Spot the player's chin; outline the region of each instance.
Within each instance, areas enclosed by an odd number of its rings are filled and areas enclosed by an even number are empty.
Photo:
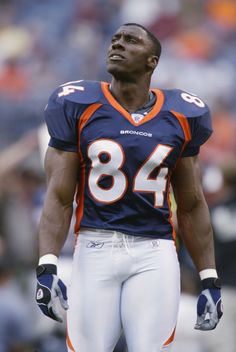
[[[125,62],[122,60],[112,60],[108,59],[107,62],[107,71],[110,73],[118,71],[119,73],[119,71],[123,71],[125,68]]]
[[[113,76],[121,79],[127,77],[128,72],[127,69],[125,69],[124,65],[123,65],[119,63],[112,63],[108,62],[107,65],[107,72],[111,74]]]

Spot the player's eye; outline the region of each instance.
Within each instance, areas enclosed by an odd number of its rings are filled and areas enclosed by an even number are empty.
[[[126,40],[128,43],[137,43],[137,40],[135,38],[131,37],[127,37]]]
[[[117,37],[113,37],[111,40],[111,43],[113,43],[117,41],[119,39]]]

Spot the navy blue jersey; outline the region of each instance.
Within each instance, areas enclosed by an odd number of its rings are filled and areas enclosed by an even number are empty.
[[[196,96],[180,90],[167,90],[151,89],[156,96],[156,102],[152,108],[141,121],[135,122],[130,114],[118,103],[109,90],[109,84],[104,82],[76,81],[63,85],[56,89],[50,98],[45,110],[45,117],[51,139],[49,145],[56,148],[70,152],[78,152],[80,159],[80,173],[78,185],[75,233],[81,227],[98,228],[119,231],[126,234],[159,238],[172,239],[174,232],[171,220],[169,193],[171,175],[179,158],[198,154],[200,146],[207,140],[212,132],[210,114],[207,105]]]

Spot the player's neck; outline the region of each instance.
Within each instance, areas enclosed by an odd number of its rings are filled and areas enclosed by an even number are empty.
[[[110,86],[110,90],[112,94],[119,103],[128,111],[132,113],[143,107],[144,105],[148,103],[149,99],[149,84],[137,84],[132,82],[128,82],[118,81],[113,79]]]

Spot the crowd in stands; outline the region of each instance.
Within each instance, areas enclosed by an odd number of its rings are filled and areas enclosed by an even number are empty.
[[[55,87],[66,82],[80,79],[109,80],[109,76],[106,72],[106,52],[111,35],[122,23],[137,22],[151,30],[162,42],[163,52],[152,82],[152,86],[162,88],[178,88],[194,93],[208,103],[212,112],[214,134],[202,151],[201,156],[204,190],[213,215],[218,263],[223,281],[225,276],[226,307],[236,292],[236,281],[230,278],[229,270],[235,266],[236,234],[235,218],[236,210],[236,137],[236,104],[235,93],[236,71],[236,0],[85,0],[0,0],[0,233],[0,352],[65,352],[64,332],[65,326],[53,322],[41,315],[34,301],[35,279],[34,269],[37,261],[37,227],[45,191],[45,181],[42,162],[46,136],[42,140],[43,112],[49,96]],[[223,346],[217,342],[217,334],[210,334],[211,338],[202,339],[200,332],[193,331],[197,289],[197,276],[183,248],[180,256],[183,274],[183,299],[180,309],[181,322],[187,321],[177,328],[177,344],[173,352],[209,352],[216,351],[233,352],[236,345],[234,333],[227,337],[229,347]],[[63,250],[65,267],[69,266],[67,261],[72,252],[73,233]],[[220,322],[217,332],[223,342],[229,323],[226,313],[226,330]],[[235,331],[236,313],[235,307],[231,312],[232,331]],[[65,269],[61,270],[67,281],[68,275]]]

